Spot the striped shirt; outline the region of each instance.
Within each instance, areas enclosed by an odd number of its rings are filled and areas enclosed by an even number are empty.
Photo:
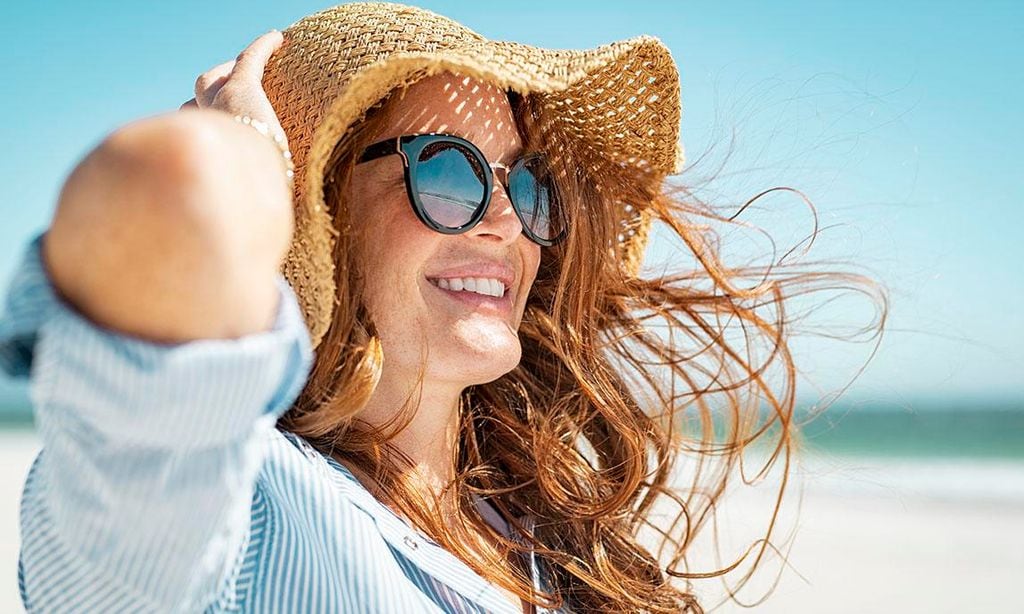
[[[205,339],[173,344],[153,342],[98,326],[56,293],[39,256],[43,232],[31,240],[7,290],[0,319],[0,367],[13,377],[28,378],[36,425],[43,444],[26,477],[20,511],[21,548],[17,573],[21,597],[27,612],[449,612],[518,614],[522,609],[497,588],[374,498],[343,464],[319,452],[300,436],[277,429],[275,424],[302,390],[314,356],[297,299],[282,275],[276,276],[280,299],[272,329],[233,339]],[[490,523],[509,534],[492,506],[477,500]],[[538,559],[530,554],[534,587],[546,591]]]

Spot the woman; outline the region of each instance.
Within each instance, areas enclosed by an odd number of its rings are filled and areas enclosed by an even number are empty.
[[[10,374],[30,375],[43,449],[25,482],[19,583],[27,611],[324,611],[367,612],[702,611],[682,561],[747,443],[764,432],[738,392],[730,401],[737,415],[727,443],[704,432],[698,458],[723,457],[724,472],[695,471],[690,485],[673,484],[670,471],[688,440],[679,426],[690,403],[711,423],[705,395],[752,386],[769,399],[779,420],[777,452],[790,450],[791,389],[776,399],[756,366],[743,361],[701,314],[731,314],[756,325],[775,343],[793,380],[781,324],[765,321],[746,301],[785,297],[780,281],[744,290],[707,245],[663,181],[680,167],[678,77],[665,47],[646,36],[583,52],[561,52],[490,41],[445,18],[410,6],[372,3],[335,6],[258,39],[235,60],[205,72],[184,112],[125,126],[92,152],[67,180],[51,229],[34,240],[12,285],[0,329],[0,359]],[[638,267],[649,225],[656,220],[692,248],[702,268],[674,277],[642,278]],[[661,494],[682,507],[658,551],[642,544],[639,536]],[[700,388],[700,350],[719,361],[714,382]],[[720,289],[703,292],[701,275]]]

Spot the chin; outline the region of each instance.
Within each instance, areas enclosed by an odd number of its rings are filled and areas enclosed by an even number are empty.
[[[446,359],[441,362],[448,364],[445,368],[448,374],[457,373],[459,378],[464,380],[467,385],[477,385],[491,382],[510,372],[519,365],[522,354],[522,348],[517,335],[507,331],[499,335],[478,336],[466,338],[461,336],[451,340],[456,342],[449,345]]]

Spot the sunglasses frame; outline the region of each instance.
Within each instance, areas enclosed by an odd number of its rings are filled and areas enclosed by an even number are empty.
[[[409,200],[416,215],[423,224],[439,233],[453,235],[465,233],[477,225],[485,216],[491,201],[495,171],[499,169],[503,171],[503,186],[526,236],[532,241],[544,247],[550,247],[561,241],[566,236],[566,227],[554,239],[545,239],[536,235],[531,231],[508,187],[508,179],[515,170],[525,163],[536,158],[542,158],[542,154],[530,154],[517,159],[510,168],[501,163],[490,163],[477,146],[467,139],[452,134],[440,133],[419,133],[403,135],[379,141],[367,147],[356,162],[359,164],[397,153],[402,157],[405,184]],[[467,149],[476,160],[484,182],[484,198],[464,225],[452,228],[438,223],[428,215],[419,197],[418,182],[410,160],[419,161],[419,156],[426,147],[439,142],[453,143]],[[558,189],[552,184],[552,189]]]

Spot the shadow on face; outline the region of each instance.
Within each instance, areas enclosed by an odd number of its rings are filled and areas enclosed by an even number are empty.
[[[383,348],[385,375],[405,380],[423,371],[427,383],[444,381],[459,390],[468,385],[492,381],[517,366],[521,355],[518,328],[540,259],[540,247],[522,234],[522,226],[500,181],[495,180],[488,211],[481,222],[463,234],[451,235],[433,231],[417,219],[406,191],[402,160],[400,155],[389,155],[357,165],[352,177],[349,199],[354,231],[361,234],[359,266],[363,279],[363,298]],[[373,142],[409,134],[444,133],[460,136],[474,143],[491,163],[512,164],[524,148],[507,94],[496,86],[446,72],[419,80],[400,93]],[[470,289],[454,290],[438,279],[504,279],[507,292],[501,297],[484,297]]]
[[[477,145],[490,161],[510,163],[521,150],[522,142],[506,93],[494,85],[448,73],[442,73],[418,81],[399,94],[402,98],[390,115],[390,128],[379,135],[380,139],[411,133],[442,132],[464,136]]]

